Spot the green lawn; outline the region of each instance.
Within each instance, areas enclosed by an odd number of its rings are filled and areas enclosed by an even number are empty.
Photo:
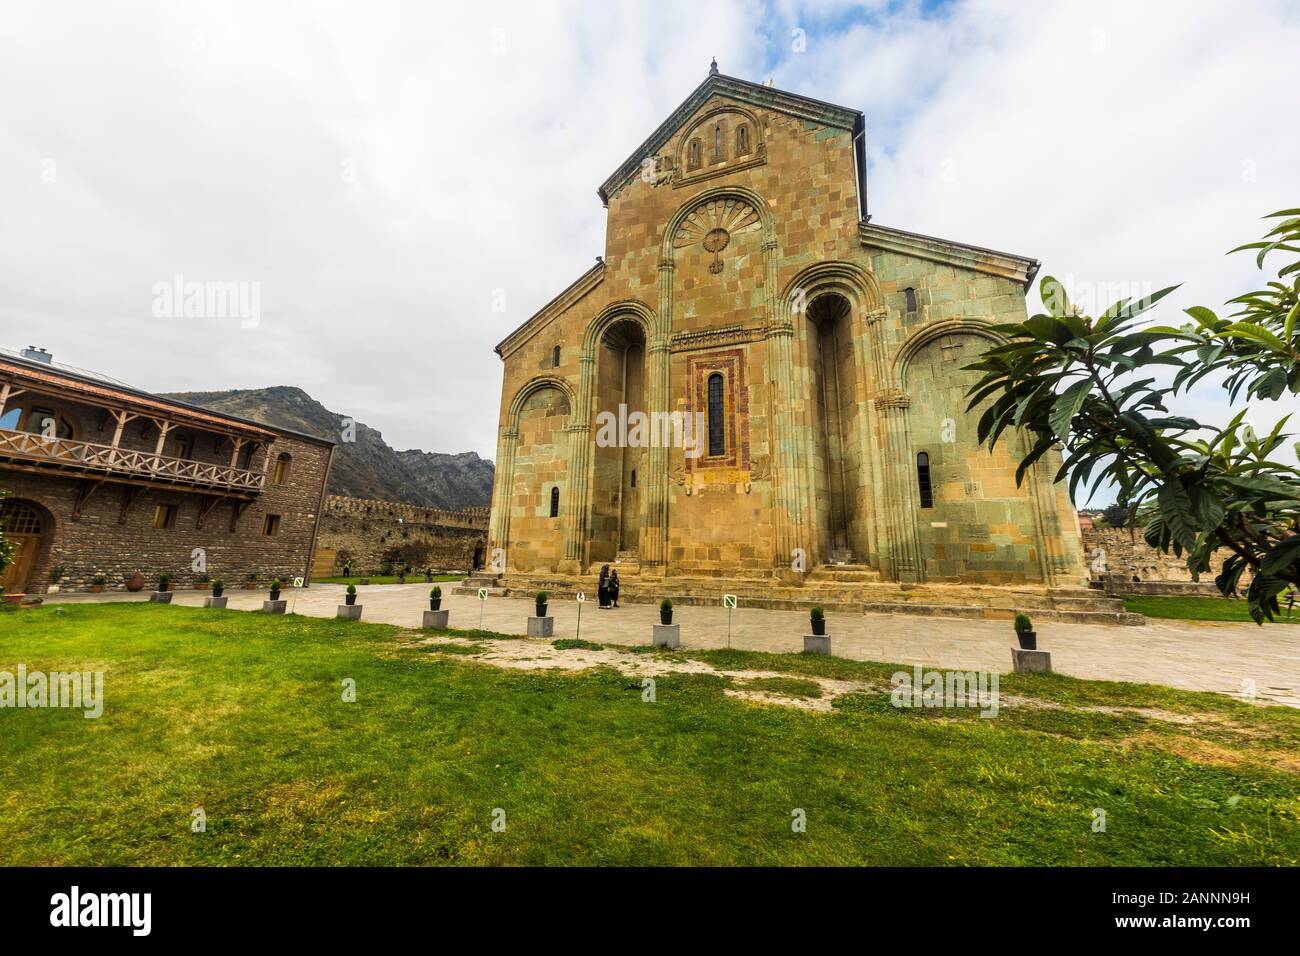
[[[338,577],[314,578],[312,583],[349,584],[360,585],[361,576],[353,576],[351,577]],[[370,576],[368,579],[371,585],[385,585],[398,583],[398,578],[394,575],[388,576]],[[464,575],[457,574],[453,575],[433,575],[433,583],[443,583],[451,581],[460,581],[464,579]],[[425,583],[423,572],[407,576],[406,584]]]
[[[737,700],[727,686],[811,695],[810,678],[878,679],[892,667],[832,659],[725,651],[676,652],[681,659],[790,674],[756,684],[714,675],[661,675],[654,702],[644,702],[641,680],[603,669],[578,673],[510,671],[478,663],[472,649],[484,636],[457,632],[462,653],[403,646],[412,633],[387,625],[132,603],[64,606],[0,614],[0,671],[104,670],[106,709],[97,721],[70,710],[0,709],[0,864],[89,864],[1295,864],[1300,858],[1300,712],[1163,688],[1073,680],[1059,675],[1004,677],[1001,716],[982,720],[968,711],[899,711],[878,691],[842,697],[830,714]],[[191,810],[206,812],[207,832],[191,833]],[[1195,716],[1184,723],[1117,706]],[[1094,807],[1107,811],[1106,833],[1092,832]],[[340,699],[343,680],[355,680],[356,702]],[[806,833],[791,832],[794,810],[806,813]],[[492,828],[496,809],[505,810],[505,832]]]
[[[1214,597],[1185,596],[1159,596],[1132,595],[1124,597],[1125,610],[1151,617],[1191,620],[1252,622],[1245,599],[1230,599]],[[1284,602],[1282,614],[1276,621],[1300,624],[1300,607],[1287,617]]]

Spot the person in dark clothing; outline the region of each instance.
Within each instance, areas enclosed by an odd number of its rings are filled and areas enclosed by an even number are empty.
[[[620,580],[616,570],[612,570],[610,575],[609,584],[610,599],[613,607],[617,608],[620,586]]]
[[[609,582],[610,576],[610,570],[608,565],[603,565],[601,569],[598,586],[599,608],[604,609],[611,607]]]

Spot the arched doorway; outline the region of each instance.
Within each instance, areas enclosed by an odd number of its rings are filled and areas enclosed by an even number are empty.
[[[852,308],[848,299],[835,291],[819,295],[809,303],[805,315],[814,426],[814,507],[816,512],[820,554],[825,561],[851,563],[867,552],[863,516],[859,514],[861,461],[864,453],[857,438],[857,371],[852,338]]]
[[[614,322],[602,333],[596,355],[595,404],[597,429],[595,433],[590,560],[594,562],[613,561],[619,552],[639,552],[641,521],[640,490],[635,479],[639,468],[644,473],[642,459],[649,436],[630,416],[645,409],[645,331],[639,322],[629,319]]]
[[[22,500],[6,499],[0,506],[0,524],[4,529],[5,537],[17,546],[12,560],[3,575],[3,593],[27,593],[30,589],[32,577],[52,529],[50,522],[36,507]]]

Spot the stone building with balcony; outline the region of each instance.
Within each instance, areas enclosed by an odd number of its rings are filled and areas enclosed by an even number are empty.
[[[63,591],[86,590],[102,574],[106,590],[122,589],[137,571],[152,588],[160,572],[170,573],[177,588],[220,577],[228,588],[280,578],[309,577],[314,541],[324,507],[334,445],[320,438],[223,414],[146,393],[110,379],[56,363],[46,351],[29,348],[20,353],[0,352],[0,489],[10,493],[0,504],[0,522],[19,549],[3,576],[4,593],[45,594],[53,584]]]

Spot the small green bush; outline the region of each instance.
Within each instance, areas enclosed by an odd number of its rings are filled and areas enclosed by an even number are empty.
[[[283,587],[281,579],[275,578],[271,584],[271,590],[279,590]]]
[[[222,578],[217,578],[212,582],[213,588],[224,588],[224,582]]]
[[[1014,628],[1017,633],[1024,633],[1033,631],[1032,621],[1028,615],[1022,612],[1018,612],[1015,617],[1014,622]]]
[[[548,596],[547,592],[543,591],[538,591],[535,599],[537,604],[545,604],[548,600]]]
[[[824,620],[824,609],[820,606],[814,606],[810,612],[810,619],[813,621],[820,621]]]
[[[355,585],[349,584],[346,589],[346,593],[350,595],[354,595],[358,592]]]
[[[660,607],[661,611],[671,611],[673,608],[673,604],[671,600],[667,598],[661,599]]]
[[[96,586],[104,586],[106,583],[106,577],[102,574],[95,574],[92,578],[92,584]]]
[[[442,592],[440,586],[436,586],[432,588],[430,593],[430,597],[436,599],[442,597]]]

